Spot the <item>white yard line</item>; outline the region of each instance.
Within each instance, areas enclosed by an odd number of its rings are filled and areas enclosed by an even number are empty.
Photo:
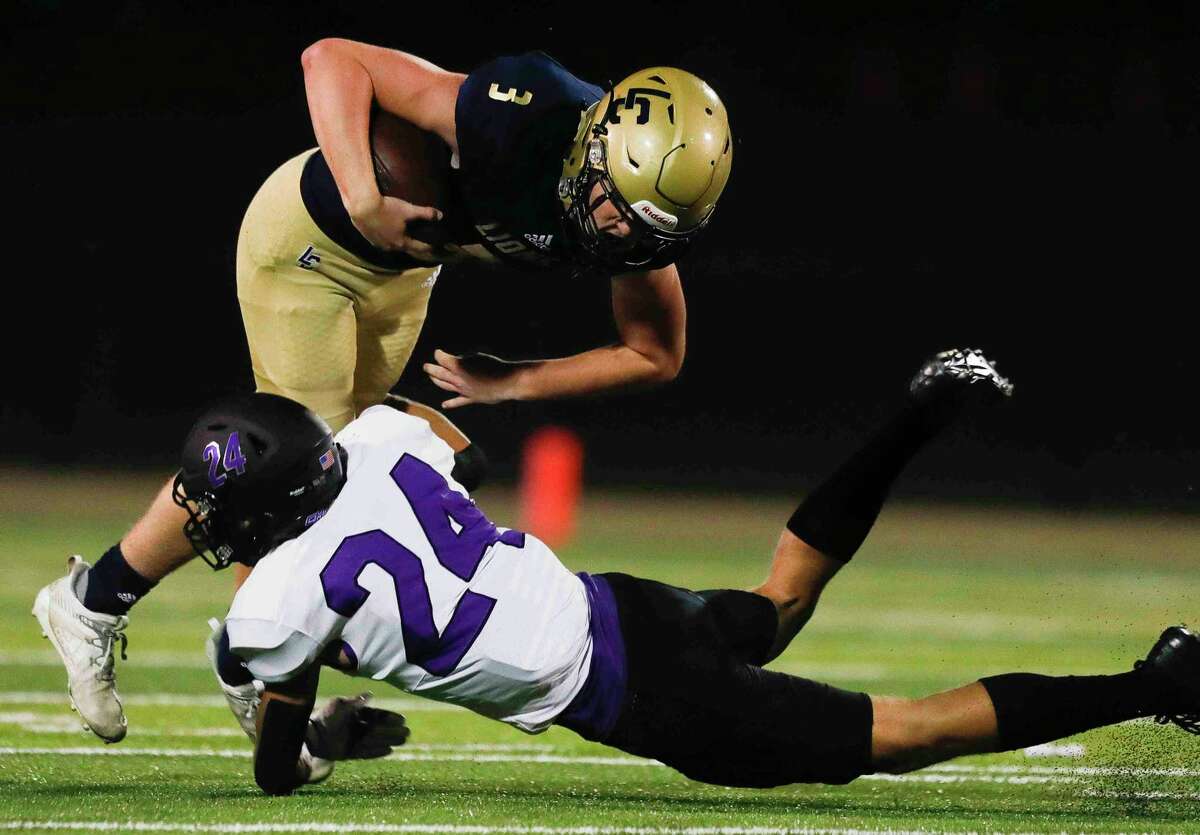
[[[228,710],[224,697],[219,695],[210,696],[176,693],[137,693],[120,696],[125,706],[184,707],[217,708]],[[66,691],[0,691],[0,705],[68,705]],[[407,712],[430,712],[459,711],[464,709],[455,705],[415,698],[393,697],[374,699],[372,704],[379,707]]]
[[[1019,783],[1074,783],[1097,777],[1152,777],[1191,778],[1200,777],[1199,770],[1076,766],[980,765],[950,763],[932,766],[920,772],[902,775],[878,774],[866,775],[859,779],[892,782],[956,783],[961,782]],[[444,745],[398,750],[390,756],[391,760],[414,762],[466,762],[480,764],[509,763],[634,767],[657,767],[663,764],[653,760],[624,756],[601,756],[543,753],[511,753],[502,746],[493,747]],[[247,748],[241,749],[141,747],[51,746],[0,746],[0,756],[58,755],[67,756],[138,756],[176,758],[216,757],[221,758],[248,758],[252,752]]]
[[[1190,792],[1144,791],[1125,792],[1089,789],[1085,789],[1082,794],[1087,797],[1122,800],[1160,800],[1164,799],[1179,800],[1200,800],[1200,793]]]
[[[1006,776],[973,774],[955,774],[930,773],[926,771],[902,775],[882,774],[869,774],[858,778],[859,780],[877,782],[949,784],[981,783],[1019,785],[1030,784],[1074,784],[1082,781],[1081,777],[1042,775],[1010,775]]]
[[[201,728],[181,730],[146,729],[139,727],[135,734],[140,737],[203,738],[246,738],[245,732],[236,728]],[[68,720],[70,725],[31,723],[21,728],[24,732],[52,735],[90,735],[90,730],[84,728],[80,720]]]
[[[83,735],[89,733],[82,727],[81,720],[73,715],[60,715],[23,711],[19,712],[0,712],[0,725],[16,725],[18,730],[28,733],[60,735]],[[405,746],[406,750],[429,751],[459,751],[552,752],[556,746],[542,743],[411,743]],[[245,738],[245,733],[231,722],[228,726],[190,728],[182,729],[138,727],[137,736],[197,738],[216,737]]]
[[[1024,748],[1023,752],[1027,758],[1049,758],[1053,757],[1082,758],[1086,752],[1085,745],[1077,743],[1048,743]]]
[[[1144,777],[1150,776],[1190,778],[1200,777],[1200,770],[1177,768],[1152,768],[1108,766],[1048,766],[1021,764],[1006,764],[982,765],[951,763],[943,763],[929,767],[924,770],[953,773],[1022,774],[1067,775],[1084,777],[1109,776],[1121,777],[1125,776]]]
[[[196,652],[158,651],[136,651],[130,654],[128,659],[121,663],[139,667],[205,669],[210,666],[201,647],[198,643]],[[62,661],[53,649],[32,649],[28,650],[10,650],[0,651],[0,664],[31,666],[62,667]]]
[[[127,757],[138,756],[177,758],[202,757],[233,758],[249,758],[253,752],[249,749],[224,749],[202,748],[182,749],[174,748],[130,747],[109,747],[103,748],[89,747],[0,746],[0,756],[54,755],[73,756]]]
[[[73,714],[43,713],[28,711],[19,712],[0,712],[0,725],[17,726],[16,730],[27,733],[61,735],[81,735],[89,732],[84,728],[80,719]],[[139,736],[189,737],[225,737],[244,738],[246,734],[231,722],[229,726],[172,729],[154,728],[150,729],[139,727],[137,732]]]
[[[0,714],[0,725],[18,725],[21,732],[50,735],[90,736],[90,732],[82,726],[81,720],[72,716],[54,717],[34,713],[22,714]],[[433,743],[410,743],[405,746],[406,750],[467,752],[472,751],[529,752],[552,752],[555,747],[547,744]],[[246,739],[245,732],[236,727],[206,727],[183,729],[147,729],[139,726],[135,734],[140,737],[192,738],[229,738]],[[28,715],[29,719],[17,720],[10,717]]]
[[[685,828],[589,826],[561,827],[509,825],[411,824],[329,822],[282,823],[278,822],[204,823],[194,822],[17,820],[0,822],[0,830],[120,831],[211,833],[234,835],[241,833],[375,833],[401,835],[917,835],[928,830],[879,830],[836,828],[787,827],[689,827]],[[1150,835],[1146,833],[1132,832],[1127,835]],[[1012,835],[1032,835],[1026,832]]]
[[[512,763],[652,767],[662,765],[656,761],[626,757],[577,756],[544,754],[474,753],[438,753],[418,751],[396,751],[388,759],[405,762],[468,762],[481,764],[498,763]],[[0,748],[0,756],[20,756],[41,755],[121,757],[139,756],[173,758],[195,758],[204,757],[227,758],[249,758],[253,753],[248,747],[244,749],[128,747],[83,747],[8,746]]]
[[[407,824],[324,822],[281,823],[277,822],[208,823],[141,821],[104,821],[19,820],[0,822],[0,830],[131,831],[158,832],[217,833],[235,835],[239,833],[287,833],[292,832],[315,833],[394,833],[398,835],[546,835],[919,835],[917,830],[875,830],[839,828],[715,827],[676,828],[591,826],[561,827],[511,825]]]

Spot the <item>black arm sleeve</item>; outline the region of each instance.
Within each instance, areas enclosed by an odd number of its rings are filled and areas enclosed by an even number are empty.
[[[259,710],[259,728],[254,760],[255,781],[264,792],[270,795],[287,795],[305,782],[307,775],[301,772],[299,760],[315,698],[319,675],[319,666],[315,664],[300,676],[286,683],[273,684],[263,695]]]

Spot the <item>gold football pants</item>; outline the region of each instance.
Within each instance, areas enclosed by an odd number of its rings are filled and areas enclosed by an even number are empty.
[[[426,315],[428,301],[440,267],[416,268],[396,273],[368,265],[327,238],[309,217],[300,195],[300,175],[310,150],[281,165],[266,181],[251,202],[243,220],[237,246],[237,289],[257,390],[287,396],[315,411],[337,432],[365,408],[380,403],[401,374],[410,357]]]

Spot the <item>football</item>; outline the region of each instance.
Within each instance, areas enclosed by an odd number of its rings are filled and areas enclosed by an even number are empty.
[[[449,150],[440,138],[395,115],[376,107],[372,110],[370,135],[373,163],[378,186],[382,195],[403,199],[417,205],[435,207],[447,212],[449,204]]]

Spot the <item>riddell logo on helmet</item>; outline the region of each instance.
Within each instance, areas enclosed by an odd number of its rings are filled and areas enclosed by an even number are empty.
[[[641,217],[655,227],[672,232],[678,224],[678,218],[660,209],[649,201],[643,200],[632,205],[632,209]]]

